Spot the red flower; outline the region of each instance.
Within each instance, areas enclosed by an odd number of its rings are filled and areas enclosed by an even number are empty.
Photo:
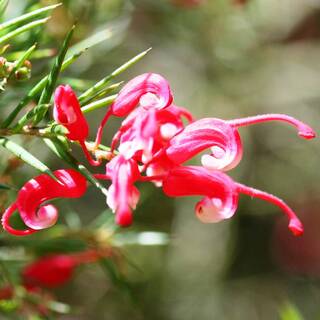
[[[61,254],[57,255],[52,255],[43,257],[31,264],[27,266],[23,269],[22,274],[23,281],[25,286],[29,288],[38,287],[42,287],[51,288],[58,287],[64,284],[70,280],[73,274],[75,268],[77,264],[74,260],[72,256]]]
[[[66,170],[62,169],[54,172],[55,176],[58,178],[59,182],[45,174],[39,175],[26,183],[19,192],[16,200],[4,213],[2,217],[2,225],[5,230],[15,235],[25,235],[30,234],[42,229],[50,227],[56,223],[58,216],[58,212],[55,206],[49,204],[41,205],[49,200],[56,198],[77,198],[82,196],[86,190],[86,180],[81,174],[74,170],[70,169]],[[21,218],[28,228],[25,230],[17,230],[11,227],[9,222],[10,216],[18,209]]]
[[[180,196],[200,195],[205,196],[196,206],[196,215],[202,221],[208,223],[222,221],[220,220],[231,218],[234,214],[237,208],[239,194],[242,193],[265,200],[279,207],[289,218],[289,229],[296,235],[300,235],[304,232],[302,224],[293,211],[280,199],[268,193],[255,189],[246,186],[235,182],[227,175],[219,171],[211,171],[203,167],[191,166],[185,167],[177,167],[169,171],[168,175],[163,181],[163,191],[169,196],[175,197]]]
[[[134,182],[139,179],[140,175],[137,163],[132,160],[126,160],[122,155],[118,155],[109,162],[106,167],[106,176],[113,181],[108,190],[107,201],[108,206],[116,213],[116,223],[124,227],[129,226],[132,222],[132,211],[136,206],[139,199],[139,190],[134,186]]]
[[[38,287],[53,288],[61,286],[70,281],[73,275],[75,268],[80,264],[94,262],[100,257],[96,252],[92,251],[88,251],[83,253],[73,254],[56,254],[44,256],[40,258],[31,264],[27,265],[22,271],[22,276],[24,285],[29,289],[37,288]]]
[[[227,121],[213,118],[207,118],[201,119],[190,124],[182,131],[170,140],[170,144],[166,150],[166,153],[169,159],[176,164],[181,164],[190,159],[195,155],[204,150],[210,147],[212,152],[211,155],[204,155],[202,158],[202,163],[204,167],[214,170],[229,170],[235,167],[241,159],[242,155],[242,146],[240,137],[238,131],[238,127],[269,121],[283,121],[295,126],[298,130],[299,136],[306,139],[311,139],[315,137],[315,133],[312,128],[290,116],[279,114],[267,114],[251,117]]]
[[[86,120],[83,114],[78,100],[75,94],[72,89],[69,85],[61,85],[56,89],[54,99],[54,103],[53,116],[56,122],[62,125],[68,129],[68,134],[66,134],[67,138],[72,141],[78,141],[82,148],[88,161],[90,162],[90,164],[95,166],[100,164],[100,162],[93,160],[85,144],[85,140],[87,139],[89,132],[89,128]]]
[[[171,104],[173,99],[171,91],[168,82],[160,75],[153,73],[147,73],[136,77],[127,83],[122,89],[106,114],[99,127],[96,139],[96,145],[99,145],[101,141],[103,128],[111,115],[119,117],[127,116],[136,107],[140,104],[140,105],[146,109],[152,108],[159,109],[165,108]]]

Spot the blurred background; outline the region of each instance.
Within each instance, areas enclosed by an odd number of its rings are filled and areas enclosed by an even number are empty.
[[[72,306],[72,313],[55,318],[66,320],[108,319],[205,320],[279,319],[283,320],[320,319],[320,199],[319,142],[300,140],[293,128],[280,123],[268,123],[240,129],[244,147],[244,157],[239,166],[230,173],[234,180],[280,196],[295,210],[305,225],[305,236],[294,238],[287,229],[286,221],[279,209],[261,201],[241,195],[239,208],[234,219],[217,224],[206,225],[199,222],[194,215],[195,198],[167,199],[159,189],[150,184],[140,185],[141,201],[135,213],[133,231],[157,231],[169,234],[169,243],[154,246],[124,245],[122,251],[128,262],[123,264],[125,278],[131,289],[130,295],[106,277],[99,265],[92,264],[81,267],[69,283],[55,291],[57,299]],[[74,44],[98,32],[98,37],[106,39],[87,52],[63,75],[61,82],[69,83],[80,92],[138,53],[148,48],[153,48],[144,59],[120,77],[126,81],[143,72],[161,73],[171,84],[176,104],[188,108],[197,118],[210,117],[230,119],[265,113],[286,113],[308,123],[318,132],[320,116],[320,0],[131,0],[66,0],[54,12],[46,28],[45,36],[34,33],[28,36],[30,43],[36,38],[42,48],[58,48],[71,25],[77,21]],[[87,225],[106,211],[105,198],[92,187],[80,201],[59,201],[61,215],[71,217],[67,222],[61,219],[61,224]],[[63,165],[46,148],[34,139],[28,142],[30,149],[55,170]],[[11,0],[5,18],[17,16],[36,1]],[[36,174],[25,165],[14,169],[12,181],[17,187]],[[100,109],[88,115],[93,138],[96,129],[105,111]],[[104,144],[108,144],[120,121],[112,120],[105,129]],[[0,258],[8,254],[8,244],[20,241],[7,236],[1,238]],[[33,62],[34,78],[49,66],[47,58]],[[45,232],[28,245],[38,250],[46,237]],[[6,105],[6,99],[14,102],[12,95],[23,96],[19,88],[4,98],[0,104]],[[1,195],[3,208],[15,197],[14,193],[7,198]],[[8,162],[8,154],[0,156],[2,165]],[[60,252],[66,244],[58,245],[53,249]],[[57,2],[39,1],[42,6]]]

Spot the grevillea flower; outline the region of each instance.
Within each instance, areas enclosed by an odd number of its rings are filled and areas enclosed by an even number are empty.
[[[86,120],[83,114],[78,100],[75,94],[72,89],[69,85],[61,85],[56,89],[54,97],[54,101],[53,116],[56,122],[62,125],[67,128],[68,132],[66,135],[67,138],[72,141],[78,141],[82,148],[90,164],[95,166],[100,164],[100,162],[93,160],[88,151],[85,142],[88,136],[89,132],[89,128]]]
[[[58,212],[55,206],[48,204],[43,204],[50,200],[57,198],[79,198],[86,192],[86,180],[81,174],[74,170],[70,169],[62,169],[54,172],[54,175],[57,177],[58,181],[45,174],[39,175],[26,183],[19,192],[16,200],[4,213],[2,217],[2,225],[5,230],[15,235],[27,235],[42,229],[50,227],[56,223],[58,216]],[[18,210],[21,218],[28,228],[25,230],[17,230],[10,226],[10,218],[16,210]]]
[[[101,123],[98,130],[96,140],[96,145],[100,145],[103,128],[111,115],[119,117],[128,116],[133,109],[139,105],[146,109],[152,108],[159,109],[165,108],[171,105],[173,98],[169,84],[162,76],[154,73],[146,73],[136,77],[127,83],[122,89],[106,114]]]
[[[31,289],[40,287],[43,288],[53,288],[61,286],[70,281],[72,277],[76,267],[81,264],[95,262],[100,256],[94,251],[86,251],[86,252],[74,254],[55,254],[44,256],[40,258],[34,262],[26,266],[22,271],[22,277],[25,288]]]
[[[122,155],[118,155],[109,162],[106,167],[106,177],[111,179],[112,183],[108,190],[107,201],[108,206],[116,213],[116,223],[124,227],[129,226],[132,222],[132,211],[136,206],[139,199],[139,190],[134,186],[134,182],[138,180],[140,176],[140,174],[137,163],[131,159],[127,160]]]
[[[147,109],[140,107],[136,109],[123,121],[122,125],[112,140],[111,148],[112,152],[115,148],[118,141],[120,141],[119,151],[128,159],[135,156],[135,159],[143,163],[148,163],[152,158],[155,153],[168,144],[170,139],[176,134],[184,128],[184,124],[181,118],[185,117],[189,122],[193,121],[193,117],[188,111],[183,108],[172,105],[163,109],[157,109],[153,108]]]
[[[182,131],[170,140],[170,144],[166,150],[167,157],[176,164],[181,164],[190,159],[198,153],[208,148],[211,148],[211,155],[202,155],[202,165],[208,169],[217,170],[229,170],[235,167],[241,159],[242,155],[242,146],[240,137],[238,131],[238,127],[269,121],[281,121],[289,123],[298,129],[299,136],[306,139],[314,138],[315,134],[312,128],[290,116],[279,114],[267,114],[263,115],[227,121],[214,118],[207,118],[201,119],[190,124]]]
[[[220,220],[231,218],[234,214],[237,208],[238,202],[238,197],[240,193],[246,194],[250,196],[259,198],[269,202],[279,207],[289,218],[289,229],[296,235],[300,235],[304,232],[302,224],[293,211],[280,199],[270,194],[235,182],[227,175],[219,171],[212,171],[202,167],[196,166],[187,166],[185,167],[177,167],[172,169],[163,181],[163,190],[165,194],[172,197],[196,195],[205,196],[202,200],[198,202],[195,209],[197,217],[203,222],[208,223],[222,221]]]

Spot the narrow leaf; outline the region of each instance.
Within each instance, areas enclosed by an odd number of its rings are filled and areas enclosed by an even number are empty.
[[[56,54],[56,50],[54,49],[39,49],[37,50],[36,50],[30,55],[30,59],[39,59],[52,57]],[[19,59],[24,53],[26,51],[13,51],[15,52],[11,52],[6,55],[7,60],[9,60],[10,61]]]
[[[113,78],[117,76],[142,59],[151,49],[152,48],[149,48],[128,61],[118,68],[114,70],[111,74],[102,79],[93,86],[87,90],[81,95],[79,96],[79,100],[81,105],[85,105],[91,98],[93,96],[98,92],[104,88]]]
[[[61,5],[61,3],[57,3],[59,4],[56,4],[41,8],[37,10],[35,10],[29,13],[27,13],[18,17],[7,21],[1,24],[0,25],[0,31],[1,31],[6,28],[11,27],[17,27],[18,24],[24,24],[28,21],[48,11],[52,10]]]
[[[30,122],[39,115],[45,113],[46,113],[50,106],[50,104],[42,104],[38,105],[25,114],[12,129],[13,132],[15,133],[20,131],[26,124]]]
[[[27,31],[33,29],[33,28],[46,23],[49,19],[50,18],[43,18],[45,19],[40,19],[29,23],[10,32],[1,37],[0,38],[0,45],[7,42],[18,35]]]
[[[87,104],[92,102],[93,101],[104,97],[110,93],[113,92],[119,88],[124,82],[125,81],[120,81],[122,82],[115,83],[98,92],[91,97],[89,101],[87,101]]]
[[[113,95],[96,101],[82,107],[81,109],[83,113],[87,113],[92,111],[106,106],[111,104],[115,99],[117,96],[118,95]]]
[[[42,172],[46,173],[47,174],[54,179],[57,180],[52,171],[43,163],[22,147],[14,142],[6,138],[2,137],[0,137],[0,145],[2,146],[19,158],[31,166]]]
[[[86,167],[81,164],[79,164],[77,168],[79,172],[81,172],[87,179],[89,181],[96,187],[97,187],[106,197],[108,193],[104,186],[94,177]]]
[[[74,25],[68,33],[63,43],[59,53],[48,77],[46,85],[43,91],[39,100],[39,105],[44,104],[48,104],[50,101],[59,75],[61,71],[62,65],[66,55],[69,45],[71,39],[75,28],[75,26]],[[42,120],[46,113],[47,112],[43,112],[38,114],[35,118],[32,124],[36,124]]]
[[[17,106],[9,115],[3,122],[1,125],[1,128],[5,128],[9,127],[21,110],[30,102],[34,99],[36,95],[37,95],[43,90],[46,85],[48,78],[48,76],[46,76],[37,83],[20,102]],[[67,68],[83,54],[86,50],[84,50],[74,54],[65,60],[62,65],[61,70],[62,71],[63,71]]]
[[[46,138],[44,139],[43,139],[46,145],[61,159],[65,161],[70,165],[75,168],[77,168],[78,162],[72,155],[69,151],[69,149],[67,145],[61,140],[57,138],[54,138],[50,139]]]
[[[0,0],[0,15],[1,17],[4,13],[7,7],[9,0]]]

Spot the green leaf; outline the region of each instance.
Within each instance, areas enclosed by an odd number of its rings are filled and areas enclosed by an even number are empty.
[[[120,74],[125,71],[143,58],[151,49],[152,48],[149,48],[128,61],[118,68],[114,70],[111,74],[102,79],[93,86],[87,90],[81,95],[79,97],[79,101],[81,105],[85,105],[88,101],[90,101],[93,96],[99,92],[104,89],[104,88],[112,79]]]
[[[118,95],[114,95],[98,100],[89,104],[88,104],[81,108],[81,109],[83,113],[87,113],[92,111],[106,106],[111,104],[115,99],[117,96]]]
[[[88,100],[86,104],[87,104],[93,101],[104,97],[108,94],[115,91],[116,90],[124,83],[124,81],[120,81],[122,82],[115,83],[107,87],[93,95],[90,99],[91,100]]]
[[[46,113],[50,106],[50,104],[39,104],[28,112],[21,118],[20,118],[18,122],[12,129],[13,133],[16,133],[20,131],[24,126],[35,118],[40,114]]]
[[[54,179],[57,180],[52,171],[43,163],[22,147],[14,142],[4,137],[0,137],[0,145],[2,146],[26,163],[40,171],[47,174]]]
[[[15,28],[19,25],[24,24],[28,21],[42,14],[54,9],[59,6],[61,5],[61,3],[57,3],[59,4],[56,4],[41,8],[37,10],[35,10],[29,13],[27,13],[18,17],[7,21],[1,24],[0,25],[0,31],[1,31],[6,28],[12,27],[16,27]],[[0,9],[2,5],[3,4],[0,4]],[[1,1],[4,2],[8,2],[6,1]]]
[[[3,15],[7,7],[9,0],[0,0],[0,16],[4,16]]]
[[[43,90],[46,85],[48,78],[48,76],[46,76],[37,83],[20,102],[17,106],[9,115],[3,122],[1,125],[1,128],[5,128],[9,127],[21,110],[38,95],[41,90]],[[67,68],[83,54],[86,50],[87,49],[84,50],[76,53],[71,56],[64,61],[61,68],[61,71],[63,71]]]
[[[106,197],[108,193],[106,188],[94,177],[86,167],[81,164],[79,164],[77,168],[79,172],[83,174],[87,179],[89,181],[96,187],[97,187]]]
[[[29,23],[10,32],[1,37],[0,38],[0,45],[4,43],[6,43],[13,38],[19,35],[36,27],[46,23],[49,19],[50,18],[43,18]]]
[[[74,168],[77,168],[78,163],[77,159],[73,157],[69,150],[69,146],[65,144],[68,142],[60,138],[54,138],[50,139],[46,138],[44,139],[43,139],[45,143],[49,148],[51,150],[61,159],[65,161]]]
[[[61,71],[62,65],[66,55],[75,27],[74,25],[68,33],[63,43],[59,53],[57,57],[49,75],[48,76],[46,85],[42,93],[38,103],[39,105],[43,104],[47,104],[51,101],[51,97],[55,88],[58,77]],[[46,111],[43,112],[38,114],[37,115],[34,120],[33,123],[35,125],[41,121],[45,115]]]
[[[30,59],[39,59],[52,57],[55,55],[56,51],[53,49],[37,49],[39,50],[35,50],[30,56]],[[15,51],[7,54],[6,55],[7,60],[10,61],[19,59],[24,53],[26,51]]]

